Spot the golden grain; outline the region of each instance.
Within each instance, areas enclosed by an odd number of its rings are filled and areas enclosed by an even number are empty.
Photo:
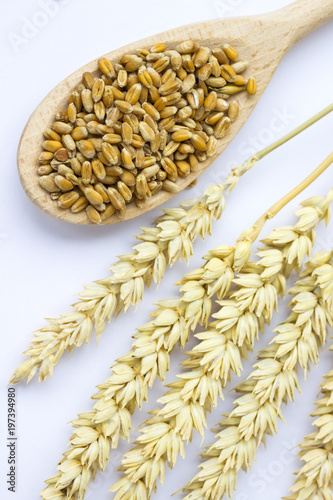
[[[84,72],[82,76],[82,81],[86,88],[91,90],[92,86],[93,86],[95,80],[93,74],[89,72]]]
[[[252,95],[256,94],[257,88],[256,80],[252,77],[250,78],[249,78],[246,89],[249,94]]]
[[[116,210],[120,211],[127,207],[124,199],[122,195],[114,188],[109,187],[108,189],[108,193],[110,201],[113,206]]]
[[[79,198],[79,193],[74,191],[70,191],[61,195],[58,199],[58,205],[62,208],[70,208]]]
[[[102,162],[98,159],[94,159],[91,163],[92,170],[98,180],[102,181],[104,179],[106,175],[106,171],[104,166]]]
[[[144,168],[155,164],[159,165],[158,178],[150,180],[152,189],[142,184],[144,180],[138,181],[139,192],[134,193],[134,201],[138,202],[135,196],[150,196],[165,187],[170,192],[178,191],[173,184],[179,175],[184,176],[217,151],[216,138],[222,138],[227,132],[230,124],[226,119],[234,121],[238,114],[237,102],[229,104],[222,98],[247,89],[249,93],[254,92],[251,78],[248,83],[240,74],[249,64],[243,61],[234,62],[238,52],[228,44],[210,49],[192,40],[183,42],[175,49],[170,49],[162,42],[149,49],[141,49],[132,54],[123,54],[119,61],[114,63],[105,58],[98,59],[99,75],[88,72],[83,73],[81,82],[69,96],[67,110],[58,112],[51,129],[45,129],[44,153],[40,157],[40,165],[51,165],[45,168],[38,168],[38,175],[49,173],[51,168],[57,169],[56,161],[64,163],[69,161],[74,165],[73,171],[64,173],[65,179],[80,187],[81,178],[84,186],[99,181],[107,186],[114,185],[117,190],[119,181],[136,190],[136,168]],[[106,168],[120,165],[133,173],[124,175],[125,181],[106,172]],[[86,160],[93,161],[92,167],[87,165]],[[172,160],[179,162],[180,168]]]
[[[86,213],[91,222],[92,222],[95,224],[100,224],[102,220],[101,217],[100,213],[94,207],[90,205],[89,204],[86,208]]]
[[[233,121],[237,118],[239,111],[239,106],[237,102],[235,101],[231,103],[228,109],[228,118],[232,121]]]
[[[61,191],[65,192],[69,191],[73,189],[73,184],[63,176],[61,175],[57,175],[54,177],[54,181]]]

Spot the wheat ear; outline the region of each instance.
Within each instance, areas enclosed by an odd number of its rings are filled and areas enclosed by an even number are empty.
[[[300,445],[300,450],[299,457],[304,463],[304,465],[297,474],[297,478],[291,489],[292,494],[285,499],[288,500],[333,500],[333,425],[333,371],[331,371],[324,376],[321,386],[321,398],[315,403],[317,407],[311,415],[317,419],[312,424],[317,428],[315,432],[305,437],[304,441]],[[330,324],[333,328],[333,260],[331,257],[330,261],[316,268],[314,265],[308,266],[307,274],[316,277],[317,285],[321,287],[322,291],[323,297],[327,305],[327,310],[330,315]]]
[[[238,289],[231,294],[230,300],[222,301],[220,311],[213,315],[217,320],[209,329],[198,335],[200,342],[189,354],[190,356],[184,364],[190,370],[178,376],[182,379],[170,385],[171,389],[158,401],[164,405],[161,409],[154,411],[155,416],[149,419],[143,428],[134,448],[125,455],[121,468],[126,474],[111,490],[117,491],[116,500],[141,498],[149,498],[156,485],[159,475],[163,483],[165,462],[172,468],[176,463],[178,454],[184,455],[184,443],[191,439],[193,429],[203,436],[206,423],[206,415],[212,405],[216,406],[218,397],[222,395],[222,390],[228,381],[232,371],[239,376],[242,369],[241,359],[253,345],[254,341],[265,322],[269,323],[277,303],[277,294],[284,291],[285,272],[287,276],[293,267],[298,268],[312,247],[313,230],[320,219],[329,215],[329,204],[333,199],[333,190],[323,199],[309,199],[297,213],[300,219],[294,227],[281,228],[265,239],[270,245],[282,248],[270,248],[260,253],[261,260],[243,268],[246,272],[235,280]]]
[[[199,324],[207,326],[211,310],[211,297],[215,294],[221,298],[226,294],[231,285],[235,270],[242,267],[244,248],[249,242],[240,237],[234,248],[224,245],[210,251],[203,266],[183,277],[181,289],[182,295],[180,299],[165,300],[158,303],[158,308],[151,314],[152,320],[137,330],[131,351],[120,359],[112,368],[112,375],[102,384],[98,386],[99,392],[92,397],[98,400],[91,412],[80,415],[72,424],[76,428],[70,440],[70,449],[64,454],[55,476],[46,481],[48,485],[40,495],[46,500],[71,498],[76,499],[83,498],[91,478],[95,476],[97,470],[104,470],[111,448],[117,447],[119,438],[128,439],[131,426],[131,415],[137,407],[141,408],[142,404],[147,398],[148,388],[152,386],[157,376],[164,381],[169,365],[170,354],[178,342],[183,349],[190,333]]]
[[[328,296],[318,284],[317,272],[321,273],[322,278],[326,281],[332,274],[331,265],[328,273],[327,264],[332,256],[332,252],[320,252],[308,266],[314,268],[313,272],[304,276],[289,292],[293,297],[291,301],[291,315],[274,330],[277,334],[270,346],[262,350],[258,357],[258,361],[247,381],[239,385],[235,390],[242,395],[236,399],[234,411],[226,415],[220,425],[222,429],[217,435],[216,441],[204,454],[204,460],[200,465],[201,470],[190,482],[184,490],[188,493],[185,500],[221,500],[225,494],[230,499],[236,486],[238,472],[241,468],[246,471],[250,469],[255,458],[257,448],[267,435],[277,433],[278,418],[283,419],[281,411],[282,402],[294,401],[295,391],[299,389],[298,366],[306,373],[310,368],[310,364],[317,364],[319,357],[319,348],[325,343],[328,332],[327,326],[332,324],[333,316],[328,307]],[[304,500],[306,496],[295,497]]]
[[[211,234],[212,222],[220,218],[225,204],[225,197],[237,184],[241,176],[253,167],[256,162],[295,136],[333,110],[332,104],[270,146],[259,152],[240,165],[232,169],[231,174],[220,184],[209,187],[201,198],[181,204],[180,208],[164,210],[164,215],[156,220],[153,228],[143,228],[142,233],[136,237],[141,243],[133,247],[133,253],[120,256],[118,261],[111,267],[112,275],[85,287],[84,291],[79,293],[79,301],[73,304],[73,309],[57,318],[48,319],[48,325],[34,332],[30,347],[23,353],[29,358],[18,366],[10,380],[11,384],[25,380],[30,381],[38,371],[40,382],[52,375],[55,366],[66,351],[71,352],[75,347],[79,347],[85,342],[89,342],[94,326],[98,340],[106,327],[106,321],[110,322],[113,315],[118,315],[122,310],[127,311],[131,305],[136,306],[141,302],[145,287],[149,287],[153,281],[158,285],[162,280],[168,263],[171,267],[177,260],[188,260],[192,254],[192,244],[199,235],[204,239],[207,234]]]
[[[152,315],[153,320],[139,329],[135,335],[136,340],[130,352],[119,360],[112,368],[112,376],[99,386],[99,391],[93,398],[98,400],[91,412],[79,415],[79,418],[73,421],[73,425],[76,429],[70,440],[70,449],[65,452],[55,476],[46,481],[48,485],[40,495],[46,500],[57,498],[83,498],[89,482],[95,475],[97,470],[104,470],[111,446],[116,448],[120,436],[128,440],[131,423],[131,415],[136,407],[140,407],[147,398],[147,391],[158,375],[163,381],[169,366],[170,354],[177,342],[183,347],[189,337],[190,329],[194,330],[198,324],[207,326],[211,308],[211,298],[215,293],[220,299],[229,291],[235,271],[241,269],[247,262],[251,249],[251,243],[257,236],[264,223],[271,214],[269,210],[253,227],[242,234],[233,248],[223,245],[207,254],[205,265],[185,276],[181,283],[182,298],[160,302],[158,308]],[[310,211],[315,213],[317,217],[312,217],[312,225],[308,223],[308,207],[304,206],[299,214],[299,221],[287,246],[294,252],[295,241],[298,237],[303,242],[303,236],[308,238],[305,253],[311,250],[314,234],[313,229],[322,217],[326,217],[330,199],[328,195],[324,200],[317,199],[318,207],[310,207]],[[276,259],[276,255],[263,254],[260,273]],[[270,242],[272,253],[281,240],[273,232]],[[292,260],[298,265],[297,258],[288,258],[288,251],[283,257],[285,266],[291,266]],[[276,285],[283,293],[284,287],[284,280],[276,279]],[[305,215],[307,222],[307,230],[303,235],[302,224]],[[279,261],[274,271],[279,274],[280,266]],[[286,203],[288,199],[283,199],[280,207]],[[277,250],[278,255],[282,255],[281,251]]]

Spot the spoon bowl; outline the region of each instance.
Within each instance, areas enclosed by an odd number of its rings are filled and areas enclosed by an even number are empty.
[[[119,60],[124,53],[130,53],[139,48],[148,48],[159,42],[167,43],[168,48],[174,48],[184,40],[191,39],[211,48],[230,43],[239,52],[241,59],[249,62],[249,67],[244,73],[245,77],[250,73],[255,76],[257,84],[257,93],[253,96],[248,96],[245,92],[238,94],[236,98],[240,108],[239,115],[223,139],[219,139],[216,154],[205,161],[199,162],[197,170],[184,177],[177,178],[177,186],[180,191],[189,186],[217,158],[233,139],[252,112],[272,77],[282,57],[291,46],[333,16],[333,0],[322,0],[318,3],[311,0],[300,0],[287,7],[269,14],[251,17],[222,19],[182,27],[149,37],[113,51],[104,56],[113,63]],[[95,77],[98,72],[98,60],[96,59],[76,71],[56,86],[37,107],[29,119],[22,135],[18,150],[18,169],[21,182],[26,193],[33,203],[48,214],[67,222],[78,224],[92,224],[84,211],[76,214],[61,208],[40,185],[37,169],[39,155],[42,151],[43,131],[51,126],[56,112],[67,108],[69,94],[76,88],[81,81],[83,72],[91,72]],[[140,208],[133,203],[128,204],[125,215],[121,218],[116,214],[102,221],[102,224],[113,224],[136,217],[164,203],[176,194],[161,190],[146,201],[144,207]]]

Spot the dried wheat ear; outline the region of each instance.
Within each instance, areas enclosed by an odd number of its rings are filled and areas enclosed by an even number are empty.
[[[294,400],[295,392],[299,389],[298,372],[303,371],[305,375],[310,369],[311,364],[317,365],[319,358],[319,351],[327,339],[329,326],[333,327],[333,288],[332,284],[333,270],[332,252],[320,252],[308,264],[303,277],[287,292],[292,295],[290,316],[274,330],[277,334],[269,346],[261,351],[253,371],[245,382],[240,384],[235,390],[241,395],[236,399],[233,411],[226,415],[219,424],[221,428],[214,443],[204,453],[199,472],[189,483],[184,490],[187,494],[186,500],[201,499],[210,500],[221,499],[225,495],[230,498],[236,487],[237,476],[239,469],[250,470],[256,455],[256,450],[264,440],[265,436],[277,433],[278,420],[283,418],[281,410],[282,403]],[[294,487],[293,491],[301,491],[291,499],[328,498],[315,495],[314,489],[317,481],[317,490],[320,491],[321,486],[327,487],[328,474],[332,469],[332,463],[325,465],[325,460],[330,459],[329,450],[325,450],[321,453],[316,450],[311,454],[301,453],[308,462],[304,469],[304,476]],[[332,436],[332,420],[324,417],[316,423],[321,429],[317,437],[324,440],[320,444],[328,443]],[[315,443],[312,435],[308,441]]]
[[[62,498],[83,498],[91,478],[95,477],[96,472],[105,468],[111,447],[116,447],[120,436],[128,440],[131,423],[131,415],[147,398],[148,389],[152,386],[157,376],[163,380],[169,365],[170,354],[177,342],[183,347],[193,329],[199,324],[206,328],[202,341],[203,351],[193,352],[188,363],[192,373],[197,374],[201,382],[200,389],[193,387],[196,400],[192,403],[188,390],[193,382],[184,377],[182,381],[183,386],[179,394],[177,383],[175,390],[180,398],[184,398],[184,406],[188,408],[193,404],[193,421],[189,412],[191,424],[172,436],[172,453],[168,455],[176,460],[177,454],[183,452],[183,440],[189,438],[192,426],[202,432],[199,418],[204,410],[200,404],[200,390],[204,389],[207,399],[206,406],[215,401],[228,378],[229,370],[241,371],[240,360],[252,345],[264,323],[257,314],[268,322],[276,305],[277,295],[284,293],[286,276],[294,269],[299,270],[303,260],[312,248],[315,226],[321,220],[329,217],[329,204],[332,200],[333,192],[323,198],[309,199],[298,212],[298,221],[294,227],[280,228],[264,239],[265,249],[260,252],[260,261],[253,263],[247,263],[252,246],[247,238],[251,233],[256,238],[256,231],[246,230],[234,248],[223,245],[210,252],[206,257],[206,263],[200,268],[186,275],[180,283],[182,294],[181,298],[160,302],[149,323],[138,329],[132,350],[112,367],[112,375],[99,388],[93,399],[97,400],[92,411],[81,415],[72,423],[75,428],[69,447],[59,465],[58,473],[47,481],[48,485],[42,493],[43,499]],[[227,302],[236,301],[233,305],[221,303],[220,317],[214,325],[207,326],[214,293],[221,301],[228,292],[236,273],[241,270],[244,275],[236,278],[236,289]],[[261,280],[253,311],[237,309],[237,289],[240,296],[238,301],[246,303],[246,297],[241,297],[241,289],[245,293],[249,292],[247,282],[256,272],[259,277],[256,284]],[[128,483],[127,493],[132,492],[132,498],[144,498],[143,488],[149,496],[151,478],[145,485],[143,479],[133,483],[129,478],[125,478]],[[235,325],[245,324],[248,319],[245,337],[238,337],[239,328]],[[208,349],[217,349],[220,354],[215,364]],[[206,373],[200,363],[202,359],[211,369]],[[223,353],[227,353],[230,364],[223,362]],[[164,450],[157,463],[167,459]],[[193,373],[193,364],[200,367]],[[120,485],[122,493],[126,489]]]
[[[250,269],[245,268],[234,281],[240,288],[230,292],[230,298],[221,302],[221,310],[213,315],[215,319],[209,329],[197,335],[200,341],[183,363],[188,370],[178,375],[180,380],[169,385],[170,389],[158,402],[163,404],[162,408],[156,409],[152,418],[145,422],[135,447],[124,456],[121,469],[125,476],[110,490],[117,491],[116,500],[133,499],[139,495],[143,498],[150,498],[151,493],[156,490],[158,477],[163,483],[165,463],[174,468],[179,454],[184,456],[184,444],[191,440],[193,430],[204,436],[207,413],[217,402],[230,378],[231,372],[240,375],[242,368],[241,360],[252,347],[259,333],[270,320],[276,307],[281,278],[276,283],[277,275],[286,278],[293,264],[300,265],[313,244],[306,234],[299,235],[299,228],[308,230],[318,222],[317,208],[305,206],[299,222],[295,228],[282,228],[263,240],[268,246],[279,241],[282,248],[280,259],[268,250],[255,273],[255,263],[251,263]],[[187,499],[221,499],[225,493],[229,498],[235,488],[238,469],[251,466],[257,448],[264,435],[275,432],[282,401],[293,395],[298,386],[295,367],[297,363],[306,371],[310,361],[314,363],[318,360],[318,347],[325,342],[327,333],[326,320],[331,321],[325,305],[321,303],[321,295],[315,294],[316,284],[303,294],[303,287],[308,283],[305,278],[288,292],[294,295],[291,305],[292,312],[287,321],[278,328],[274,346],[270,346],[262,352],[251,379],[236,389],[244,395],[237,400],[235,410],[222,421],[223,429],[216,444],[211,447],[205,456],[201,471],[189,486]],[[297,226],[298,239],[289,246],[285,243],[295,231]],[[284,255],[289,266],[284,270]],[[269,265],[262,271],[262,261]]]

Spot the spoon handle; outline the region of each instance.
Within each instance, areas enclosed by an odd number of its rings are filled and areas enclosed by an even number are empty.
[[[290,37],[290,46],[302,39],[302,38],[316,29],[333,17],[333,0],[298,0],[290,5],[274,13],[274,21],[284,25],[284,33]]]

